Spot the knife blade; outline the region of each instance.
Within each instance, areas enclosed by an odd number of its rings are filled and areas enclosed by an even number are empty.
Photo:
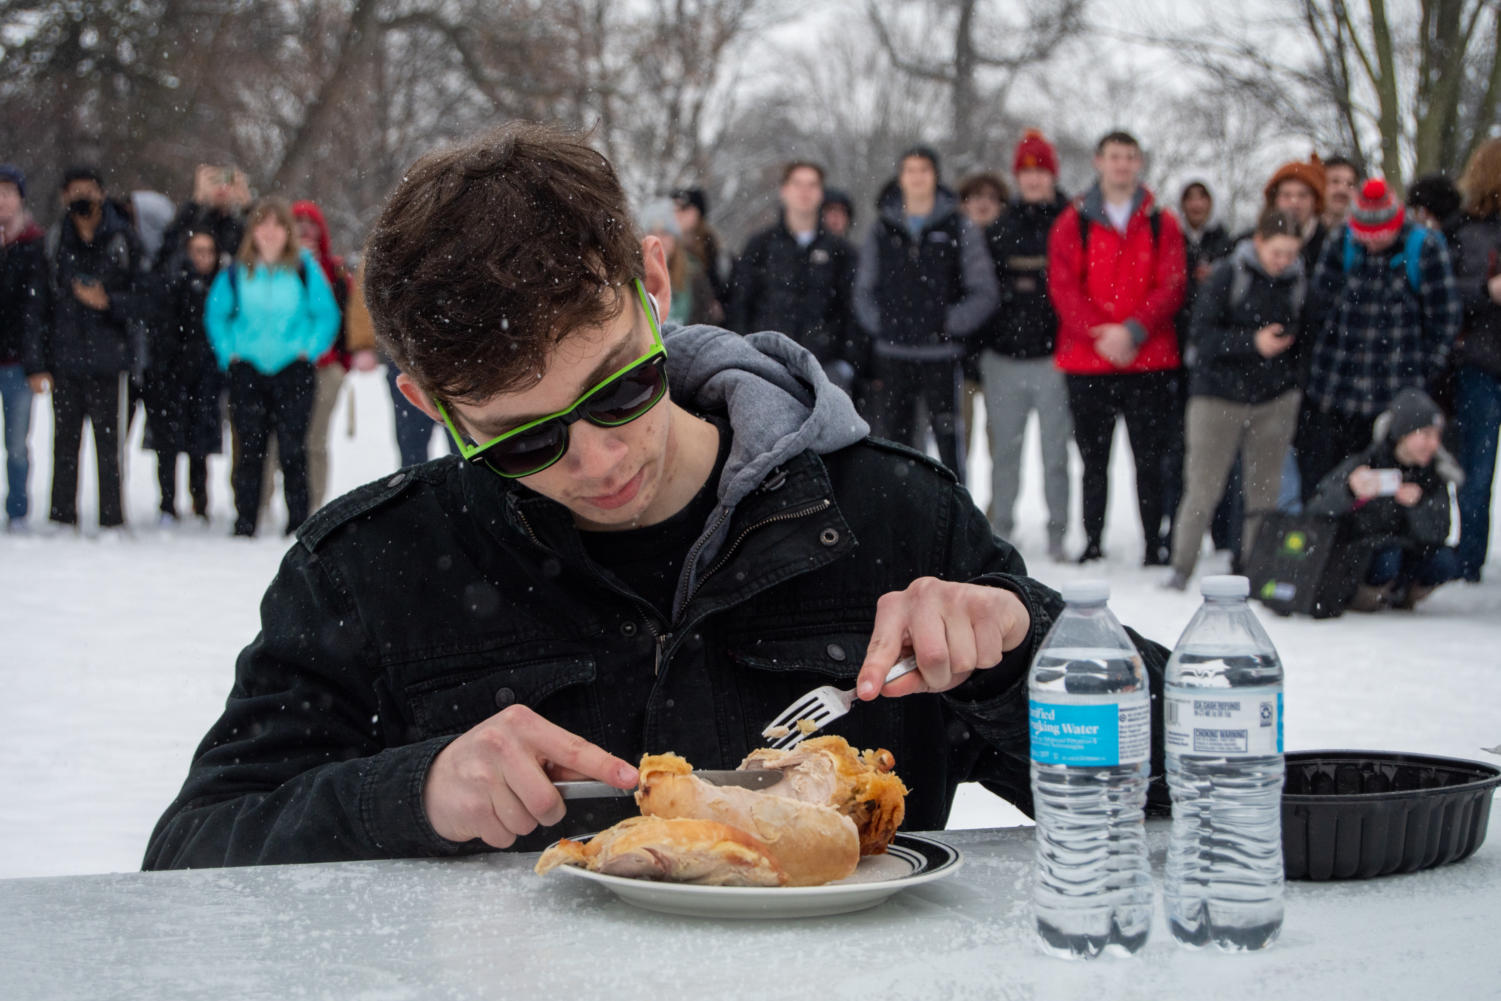
[[[715,785],[759,789],[767,788],[779,782],[784,774],[781,770],[761,768],[746,770],[694,770],[693,775]],[[620,789],[598,781],[561,781],[554,783],[564,800],[634,796],[636,789]]]

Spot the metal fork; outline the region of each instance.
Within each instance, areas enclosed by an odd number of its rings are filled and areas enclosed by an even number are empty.
[[[762,731],[762,736],[771,741],[769,747],[779,750],[791,750],[814,732],[849,712],[855,700],[855,689],[842,690],[832,686],[819,686],[795,700]],[[917,663],[911,654],[899,660],[888,673],[883,684],[891,682],[917,669]]]

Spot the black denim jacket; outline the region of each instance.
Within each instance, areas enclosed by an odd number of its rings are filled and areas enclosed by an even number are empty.
[[[1025,670],[1062,603],[1055,592],[1028,578],[1017,551],[994,537],[984,517],[944,468],[903,447],[870,439],[827,455],[799,454],[775,470],[734,510],[726,543],[672,623],[660,619],[587,558],[565,508],[477,468],[448,458],[404,471],[338,500],[306,522],[262,603],[263,632],[241,655],[226,710],[200,746],[185,785],[151,836],[146,869],[450,854],[486,850],[482,843],[454,844],[439,838],[423,815],[421,793],[430,762],[450,740],[510,704],[521,704],[616,753],[678,751],[699,767],[726,769],[763,742],[758,732],[796,696],[821,683],[852,687],[865,653],[879,596],[927,575],[1006,588],[1018,594],[1031,613],[1031,636],[999,664],[950,692],[864,703],[828,728],[860,747],[888,747],[909,788],[907,829],[943,828],[957,783],[975,780],[1030,813]],[[562,823],[518,840],[517,850],[536,850],[557,837],[600,828],[635,810],[630,799],[576,803]],[[616,677],[654,671],[642,733],[625,733]],[[1152,676],[1154,718],[1160,725],[1161,646],[1137,639]],[[1162,773],[1158,739],[1153,774]]]

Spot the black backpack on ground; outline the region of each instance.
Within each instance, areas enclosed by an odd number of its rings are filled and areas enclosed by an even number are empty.
[[[1371,557],[1370,542],[1352,538],[1343,518],[1276,512],[1269,512],[1262,521],[1245,568],[1252,596],[1279,615],[1304,614],[1318,619],[1341,616],[1362,581]]]

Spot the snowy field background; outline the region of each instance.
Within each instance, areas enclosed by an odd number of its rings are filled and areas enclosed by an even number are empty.
[[[140,423],[130,444],[126,496],[127,538],[92,539],[96,506],[92,454],[86,447],[81,478],[83,537],[0,537],[0,748],[0,878],[135,870],[151,828],[178,790],[196,744],[222,708],[237,653],[258,629],[258,602],[286,547],[279,499],[262,539],[232,540],[227,456],[209,461],[213,527],[156,528],[155,458],[140,450]],[[1496,760],[1480,749],[1501,744],[1501,562],[1493,554],[1482,585],[1447,585],[1417,611],[1319,621],[1262,617],[1287,666],[1287,749],[1378,748]],[[1198,596],[1160,590],[1164,570],[1139,567],[1142,543],[1123,433],[1114,452],[1105,562],[1084,569],[1047,562],[1035,425],[1030,430],[1016,540],[1035,576],[1054,586],[1076,577],[1104,575],[1112,582],[1112,605],[1122,620],[1170,646],[1197,606]],[[377,371],[347,379],[331,442],[332,490],[336,494],[393,470],[397,461],[385,378]],[[37,400],[33,416],[32,524],[45,518],[50,481],[51,415],[47,400]],[[950,826],[979,827],[1021,823],[1015,811],[977,786],[962,790]],[[970,471],[975,500],[983,507],[989,495],[988,451],[977,433]],[[1069,549],[1077,553],[1083,542],[1075,496]],[[1200,572],[1224,572],[1224,556],[1205,556]]]

